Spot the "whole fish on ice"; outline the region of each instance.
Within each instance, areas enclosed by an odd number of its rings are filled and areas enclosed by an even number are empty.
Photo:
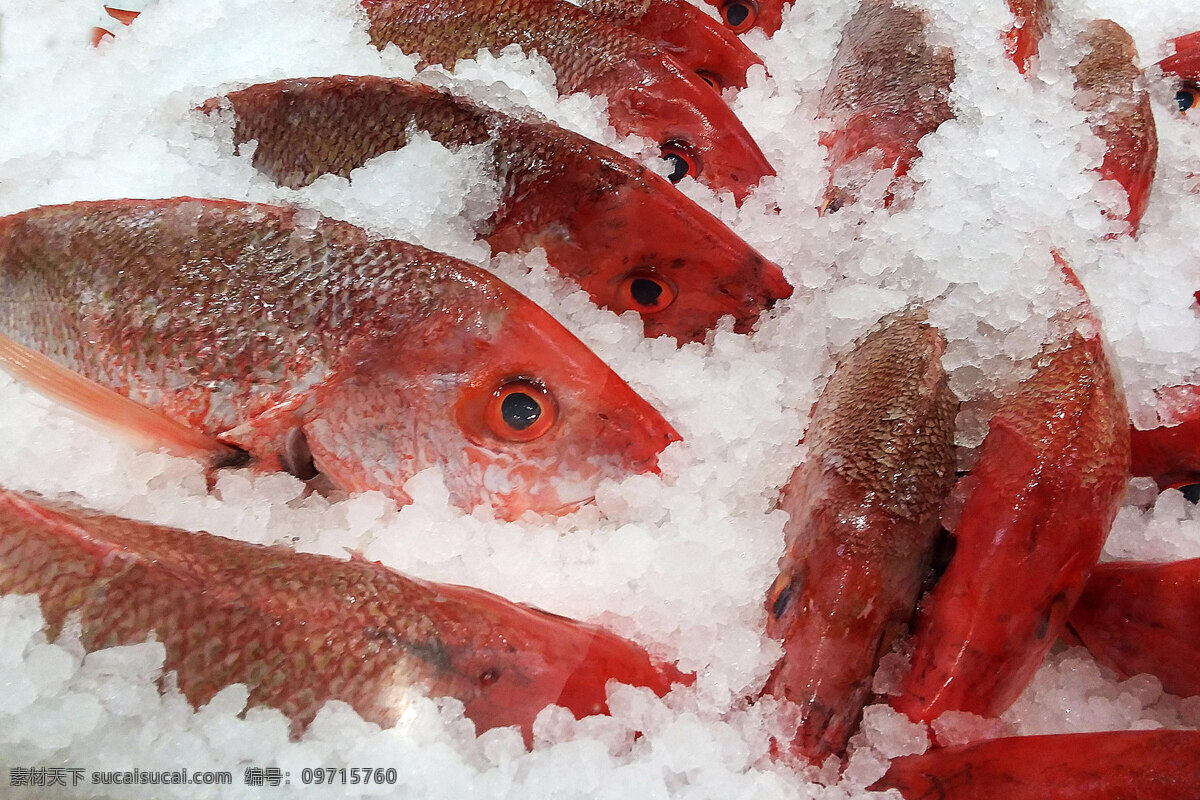
[[[687,174],[718,191],[729,190],[739,203],[764,176],[775,174],[760,149],[716,91],[651,42],[608,23],[563,0],[470,0],[464,3],[441,0],[364,0],[372,43],[381,48],[393,43],[406,53],[419,54],[425,62],[451,67],[461,59],[474,58],[482,48],[498,53],[509,44],[540,53],[555,71],[560,93],[580,92],[607,96],[610,121],[621,135],[637,134],[654,140],[667,156],[681,156],[687,165]]]
[[[879,173],[892,176],[880,196],[885,205],[891,204],[896,188],[920,154],[919,140],[953,116],[949,100],[950,85],[955,75],[954,57],[949,49],[931,45],[927,40],[928,18],[922,11],[887,0],[863,0],[844,30],[819,105],[819,114],[832,121],[832,130],[821,135],[821,144],[828,149],[829,180],[821,210],[833,211],[857,200]]]
[[[227,685],[246,684],[250,706],[267,705],[284,711],[298,735],[328,700],[345,701],[369,722],[394,726],[415,692],[459,699],[479,731],[516,724],[530,743],[534,719],[543,708],[558,704],[581,717],[607,712],[606,685],[609,680],[649,688],[661,696],[675,684],[692,680],[670,665],[655,664],[642,648],[603,629],[511,602],[475,588],[421,582],[359,557],[346,561],[137,522],[67,504],[0,490],[0,594],[38,594],[52,639],[71,615],[78,615],[85,650],[148,642],[152,634],[165,648],[164,669],[176,673],[179,688],[193,706],[202,706]]]
[[[765,308],[792,292],[779,270],[717,220],[641,164],[594,142],[539,119],[520,120],[426,86],[390,78],[337,76],[263,83],[208,101],[207,110],[230,106],[234,114],[233,138],[237,145],[254,142],[253,164],[280,185],[302,187],[326,172],[345,177],[375,156],[405,146],[411,131],[424,131],[446,147],[489,143],[502,201],[482,232],[496,251],[545,249],[549,262],[579,282],[597,303],[619,312],[633,310],[642,315],[648,335],[672,335],[682,342],[702,340],[723,316],[732,315],[736,332],[747,332]]]
[[[262,469],[284,468],[305,479],[319,473],[334,486],[349,491],[377,490],[406,503],[403,485],[415,472],[440,466],[453,502],[465,508],[489,502],[505,517],[526,511],[561,512],[589,499],[598,481],[654,469],[659,450],[679,437],[669,424],[579,341],[528,299],[472,265],[402,242],[373,237],[354,226],[291,208],[179,197],[171,200],[116,200],[37,208],[0,219],[0,365],[52,396],[177,452],[200,453],[220,464],[252,459]]]
[[[939,362],[945,343],[921,312],[910,311],[863,338],[840,362],[818,401],[805,437],[809,455],[787,483],[779,506],[790,514],[785,530],[787,550],[767,599],[768,635],[783,641],[784,655],[771,674],[764,692],[796,702],[800,712],[792,748],[812,761],[842,751],[858,724],[878,661],[907,630],[927,572],[939,526],[940,504],[955,480],[954,423],[958,405]]]

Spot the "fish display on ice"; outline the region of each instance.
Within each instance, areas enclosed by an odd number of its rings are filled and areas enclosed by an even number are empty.
[[[1138,296],[1172,292],[1173,240],[1194,210],[1174,162],[1193,139],[1185,118],[1138,72],[1132,38],[1094,2],[852,3],[793,8],[762,54],[770,70],[726,98],[757,131],[781,174],[738,204],[685,183],[680,188],[713,213],[688,238],[617,188],[615,163],[581,145],[591,162],[574,171],[549,130],[544,148],[519,142],[558,187],[453,234],[486,236],[494,251],[545,247],[550,261],[587,261],[578,278],[605,305],[684,345],[645,337],[554,278],[544,281],[538,254],[489,265],[560,317],[638,386],[647,386],[689,440],[661,455],[675,430],[648,411],[642,437],[617,416],[630,411],[548,321],[481,272],[459,272],[491,299],[462,307],[424,290],[417,321],[390,326],[412,306],[374,299],[382,240],[319,215],[346,212],[385,232],[395,213],[360,206],[367,180],[294,196],[311,211],[226,201],[103,201],[0,217],[0,275],[12,254],[35,282],[13,281],[6,316],[20,330],[63,332],[60,306],[42,301],[66,287],[80,306],[67,345],[0,340],[12,372],[208,467],[249,461],[310,479],[310,487],[382,488],[402,509],[373,496],[309,495],[300,481],[228,470],[206,482],[195,465],[141,453],[130,472],[155,476],[128,499],[122,467],[87,470],[86,443],[48,477],[42,449],[12,426],[0,483],[81,496],[121,516],[0,491],[19,544],[9,563],[39,595],[49,627],[38,633],[37,602],[0,597],[0,748],[14,763],[68,763],[113,748],[235,751],[239,763],[351,762],[369,752],[404,764],[403,789],[414,796],[592,794],[853,796],[894,788],[904,798],[1194,796],[1194,730],[1049,738],[1009,736],[1049,730],[1198,725],[1195,703],[1164,695],[1147,674],[1121,681],[1099,665],[1156,670],[1175,684],[1169,650],[1186,655],[1196,635],[1172,602],[1105,625],[1150,661],[1125,666],[1079,646],[1090,615],[1114,615],[1162,589],[1104,590],[1108,566],[1090,573],[1110,528],[1106,557],[1151,547],[1163,520],[1194,529],[1195,508],[1163,486],[1192,482],[1187,437],[1140,452],[1132,441],[1122,383],[1139,420],[1187,421],[1195,372],[1186,337],[1162,335]],[[147,56],[166,72],[152,110],[115,91],[90,109],[102,138],[93,153],[43,113],[44,148],[0,130],[0,199],[6,212],[81,197],[209,194],[278,203],[290,193],[248,173],[212,118],[181,120],[192,107],[230,87],[287,76],[369,71],[412,77],[414,57],[374,48],[355,0],[327,13],[310,0],[293,0],[277,24],[304,57],[268,52],[267,0],[237,6],[234,25],[172,3],[96,49],[79,44],[75,105]],[[280,108],[270,136],[234,131],[260,168],[312,179],[287,151],[303,139],[342,174],[411,137],[386,129],[382,144],[348,122],[375,119],[384,78],[305,79],[274,84],[280,94],[320,87],[343,127],[321,134]],[[687,265],[629,267],[614,253],[667,252],[685,239],[694,264],[718,217],[788,271],[779,310],[731,276],[716,298]],[[167,237],[130,209],[179,203],[285,222],[279,236],[244,235],[249,271],[237,267],[213,278],[203,227],[188,217]],[[452,80],[478,81],[470,93],[540,106],[539,91],[556,98],[566,76],[595,51],[569,36],[556,85],[510,49],[493,61],[483,53]],[[168,672],[141,686],[139,706],[92,687],[112,629],[159,638]],[[500,177],[506,156],[499,113],[464,105],[445,118],[424,110],[405,118],[451,148],[489,145]],[[396,720],[356,688],[359,654],[388,649],[409,685],[413,724],[379,731]],[[12,54],[42,48],[0,20],[0,94],[21,124],[42,85]],[[366,554],[345,563],[124,520],[210,514],[217,524],[166,521],[300,548]],[[472,583],[657,643],[680,659],[678,669],[584,624],[441,583]],[[1180,23],[1162,23],[1161,11],[1110,9],[1150,54]],[[232,621],[189,652],[176,680],[166,629]],[[769,25],[784,5],[725,0],[722,15],[731,28]],[[117,222],[25,235],[36,215],[109,213]],[[303,631],[273,617],[245,628],[246,610],[311,600]],[[664,128],[654,135],[679,176],[707,163]],[[577,408],[560,386],[587,387],[597,409],[582,426],[548,439]],[[183,710],[244,679],[252,706]],[[406,484],[393,469],[413,451],[443,477]],[[948,568],[940,577],[926,555],[939,522],[950,530]],[[414,598],[392,626],[371,590]],[[1128,210],[1086,194],[1114,178],[1128,198]],[[306,729],[328,691],[340,688],[358,714],[333,706]],[[318,345],[303,338],[320,308],[337,317]],[[279,278],[299,253],[317,276],[310,283]],[[183,268],[157,281],[162,251],[187,252]],[[597,502],[558,519],[519,516],[528,509],[565,512],[593,492]],[[517,451],[568,449],[524,471]],[[421,17],[434,49],[469,14],[440,28]],[[38,411],[35,437],[55,440],[52,408]],[[576,665],[595,646],[611,654],[597,673]],[[244,630],[271,642],[242,663]],[[900,639],[924,576],[915,637]],[[388,335],[423,355],[414,361],[386,350]],[[802,465],[790,456],[812,406]],[[59,575],[83,614],[63,612]],[[1164,625],[1168,642],[1142,640],[1143,627]],[[414,395],[434,412],[411,422]],[[113,291],[128,276],[154,288]],[[137,324],[114,335],[107,314]],[[28,395],[0,380],[16,408]]]
[[[501,187],[501,203],[482,233],[497,252],[544,247],[549,262],[581,284],[598,304],[620,312],[632,310],[642,315],[647,335],[671,335],[681,342],[700,341],[725,316],[733,316],[735,332],[748,332],[763,311],[792,292],[781,271],[709,214],[638,162],[543,120],[519,120],[427,86],[389,78],[337,76],[282,81],[252,86],[206,103],[210,111],[230,106],[234,114],[233,137],[239,147],[252,141],[254,166],[281,185],[297,188],[326,173],[346,177],[373,157],[405,146],[411,131],[424,131],[446,147],[490,143],[494,175]]]
[[[664,156],[679,156],[687,165],[686,174],[672,173],[675,180],[690,176],[718,191],[729,191],[741,202],[761,179],[775,172],[736,116],[713,88],[654,44],[562,0],[474,0],[464,3],[447,3],[436,0],[365,0],[371,40],[380,49],[392,43],[407,53],[419,54],[425,63],[451,67],[461,59],[474,58],[481,49],[497,52],[510,45],[537,51],[553,67],[560,93],[582,92],[607,96],[610,121],[621,135],[639,134],[661,146]]]
[[[50,631],[56,636],[70,617],[78,617],[83,647],[89,651],[158,639],[166,650],[164,668],[174,672],[179,689],[193,706],[203,706],[228,685],[245,684],[249,707],[267,705],[284,711],[298,736],[328,700],[345,701],[366,719],[386,727],[396,724],[415,691],[460,700],[479,731],[515,725],[530,742],[534,718],[549,705],[563,705],[579,718],[606,712],[606,683],[611,680],[666,693],[673,684],[692,681],[670,665],[655,663],[642,648],[600,628],[511,602],[478,589],[419,581],[359,557],[340,560],[133,521],[68,504],[0,490],[0,594],[37,594]]]
[[[890,651],[907,629],[929,567],[937,533],[941,503],[954,481],[954,420],[958,405],[939,363],[945,344],[922,312],[912,311],[891,320],[857,344],[839,363],[814,410],[806,436],[808,456],[786,485],[779,506],[788,513],[787,550],[767,599],[767,634],[783,641],[784,654],[763,691],[793,701],[798,707],[797,733],[790,747],[812,761],[843,751],[870,693],[871,680],[881,656]]]
[[[403,504],[405,481],[423,469],[440,466],[453,501],[466,508],[489,503],[503,516],[517,517],[526,510],[559,514],[589,499],[598,481],[653,469],[658,452],[679,436],[668,423],[581,343],[537,306],[501,282],[464,262],[398,241],[377,238],[354,226],[287,207],[180,198],[148,201],[104,201],[33,209],[0,219],[0,359],[10,371],[79,409],[185,452],[201,451],[225,464],[241,453],[261,469],[284,469],[306,480],[317,475],[346,491],[378,490]],[[165,417],[172,429],[155,427]]]

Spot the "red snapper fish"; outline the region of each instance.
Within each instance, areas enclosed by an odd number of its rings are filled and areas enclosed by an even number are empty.
[[[1179,385],[1159,389],[1156,393],[1156,410],[1161,426],[1143,430],[1131,426],[1131,473],[1137,476],[1153,477],[1161,489],[1178,488],[1200,482],[1200,386]]]
[[[1022,74],[1028,74],[1033,57],[1037,55],[1041,40],[1049,29],[1049,20],[1050,4],[1049,0],[1007,0],[1009,8],[1015,19],[1014,25],[1004,36],[1004,43],[1006,51]]]
[[[954,115],[949,102],[950,85],[956,75],[952,51],[927,44],[927,17],[923,12],[888,0],[863,0],[845,29],[819,102],[819,114],[832,122],[832,130],[821,135],[820,143],[828,149],[829,181],[821,211],[834,211],[856,200],[868,181],[880,171],[890,170],[894,177],[884,198],[885,205],[890,204],[898,183],[921,153],[918,141]]]
[[[673,164],[686,163],[686,172],[672,174],[677,180],[688,174],[717,191],[730,190],[739,203],[764,176],[775,174],[760,149],[716,91],[654,44],[628,31],[618,28],[563,0],[474,0],[452,3],[437,0],[364,0],[371,40],[379,49],[394,43],[404,52],[420,54],[424,63],[451,67],[461,59],[474,58],[482,48],[496,53],[512,44],[544,56],[555,72],[559,91],[607,96],[610,121],[621,135],[637,134],[655,141]]]
[[[402,486],[416,471],[440,466],[453,502],[465,509],[490,502],[502,516],[515,517],[527,510],[558,514],[590,499],[597,481],[654,469],[658,451],[679,437],[660,415],[552,317],[516,291],[470,264],[406,243],[377,238],[354,226],[293,208],[177,197],[169,200],[115,200],[36,208],[0,219],[0,365],[50,396],[177,453],[205,456],[214,466],[251,460],[259,469],[285,469],[306,480],[318,475],[347,492],[377,490],[402,503],[409,501]]]
[[[649,688],[661,697],[676,683],[691,684],[692,678],[669,665],[655,663],[642,648],[605,630],[467,587],[424,582],[358,557],[344,561],[138,522],[63,503],[0,490],[0,594],[38,594],[50,637],[56,637],[69,616],[77,614],[86,651],[149,641],[151,635],[165,647],[164,670],[176,672],[179,689],[194,707],[203,706],[227,685],[246,684],[250,706],[276,707],[291,719],[293,735],[300,734],[329,699],[349,703],[363,718],[386,727],[394,725],[415,693],[459,699],[478,730],[517,725],[529,744],[535,717],[548,705],[562,705],[578,717],[607,713],[606,685],[609,680]]]
[[[873,791],[898,790],[904,800],[1100,800],[1181,800],[1200,796],[1200,732],[1183,730],[1153,730],[1010,737],[933,750],[921,755],[899,757],[892,761],[884,777],[868,788]]]
[[[1137,87],[1142,71],[1136,66],[1137,54],[1132,38],[1124,29],[1111,20],[1093,20],[1077,39],[1085,51],[1082,59],[1073,69],[1076,90],[1075,105],[1086,113],[1092,131],[1105,143],[1105,156],[1098,171],[1102,178],[1117,181],[1125,189],[1129,207],[1126,219],[1130,236],[1136,234],[1148,200],[1157,160],[1158,145],[1155,125],[1148,92]]]
[[[670,335],[684,342],[702,340],[721,318],[732,314],[735,331],[748,332],[764,309],[792,292],[779,269],[657,175],[634,160],[540,119],[520,120],[425,86],[390,78],[334,76],[260,84],[207,102],[205,109],[233,108],[235,145],[254,142],[253,165],[281,185],[297,188],[328,172],[344,177],[373,157],[405,146],[412,131],[424,131],[446,147],[491,143],[493,175],[501,185],[501,204],[482,232],[497,252],[545,248],[549,262],[579,282],[596,303],[619,312],[635,310],[643,317],[647,336]]]
[[[1186,697],[1200,694],[1200,558],[1172,563],[1114,562],[1097,565],[1070,617],[1068,630],[1101,662],[1125,677],[1145,673],[1157,676],[1167,692]]]
[[[584,0],[580,6],[598,17],[653,42],[710,85],[719,90],[729,87],[746,88],[749,67],[763,63],[735,34],[685,0]]]
[[[1019,696],[1059,635],[1098,558],[1123,497],[1129,469],[1128,415],[1089,305],[1084,301],[1076,310],[1062,314],[1063,338],[1047,343],[1033,365],[1034,372],[1006,398],[992,418],[975,467],[955,484],[943,514],[943,526],[954,535],[955,549],[948,566],[920,608],[913,638],[912,667],[892,705],[915,720],[931,721],[949,709],[997,717]],[[1067,279],[1079,287],[1074,275],[1064,267]]]
[[[809,457],[788,482],[779,506],[790,514],[785,531],[788,547],[767,599],[768,635],[783,640],[785,652],[763,691],[796,702],[800,715],[792,749],[812,761],[842,751],[858,723],[878,660],[906,630],[917,603],[938,531],[940,504],[955,479],[954,423],[958,405],[939,362],[945,343],[921,312],[908,312],[865,337],[839,364],[817,403],[806,437]]]

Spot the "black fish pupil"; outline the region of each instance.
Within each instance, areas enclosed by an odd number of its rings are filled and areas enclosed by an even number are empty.
[[[790,603],[796,588],[795,580],[792,580],[784,587],[776,598],[772,605],[771,611],[772,615],[775,619],[779,619],[786,611]]]
[[[504,421],[512,428],[519,431],[524,430],[538,420],[542,412],[541,407],[535,398],[524,392],[514,392],[507,395],[503,400],[501,406],[501,411]]]
[[[658,302],[663,291],[663,287],[655,281],[644,278],[638,278],[633,280],[630,286],[630,293],[634,301],[642,306],[649,307],[655,306]]]
[[[732,27],[737,27],[744,23],[749,15],[749,8],[745,5],[737,3],[731,3],[726,6],[726,21]]]
[[[1189,110],[1195,103],[1195,94],[1192,90],[1186,89],[1181,89],[1175,94],[1175,99],[1180,110],[1185,111]]]
[[[683,179],[688,173],[688,164],[686,159],[681,155],[677,153],[666,153],[662,157],[671,163],[671,171],[667,178],[673,183],[676,183]]]

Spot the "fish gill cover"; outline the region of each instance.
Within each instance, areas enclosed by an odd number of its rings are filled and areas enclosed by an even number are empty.
[[[950,120],[923,140],[897,208],[881,208],[889,181],[868,182],[858,202],[824,218],[816,212],[828,183],[817,103],[854,1],[790,7],[776,36],[745,35],[772,77],[754,69],[732,105],[777,172],[738,206],[687,178],[678,186],[783,270],[797,291],[751,337],[720,329],[705,342],[683,346],[642,336],[640,320],[597,309],[582,291],[550,270],[539,253],[494,258],[474,234],[499,202],[484,153],[469,147],[453,153],[424,136],[360,169],[352,182],[328,176],[297,192],[276,187],[233,150],[228,123],[192,113],[206,98],[252,83],[301,76],[371,73],[412,79],[417,59],[371,46],[362,15],[351,0],[219,0],[203,4],[162,1],[97,50],[86,45],[99,5],[91,0],[10,0],[0,22],[0,214],[48,204],[123,197],[212,196],[255,202],[288,202],[485,265],[550,311],[656,407],[684,438],[660,456],[661,473],[601,485],[595,503],[559,520],[531,517],[508,522],[451,508],[441,474],[423,471],[404,486],[413,503],[400,510],[377,493],[327,501],[290,476],[224,471],[210,493],[200,465],[161,454],[136,452],[0,375],[5,447],[0,450],[0,486],[63,495],[108,513],[340,557],[349,549],[425,580],[467,584],[612,629],[698,676],[695,687],[657,699],[650,692],[616,687],[608,698],[612,716],[579,720],[550,708],[537,719],[530,753],[514,730],[476,735],[455,701],[418,701],[388,731],[364,722],[343,705],[324,709],[301,741],[289,741],[286,718],[270,709],[242,713],[247,695],[234,686],[195,712],[161,675],[162,649],[154,643],[84,655],[72,635],[48,644],[29,599],[0,599],[0,759],[6,765],[64,764],[98,770],[175,768],[233,770],[236,787],[78,787],[106,797],[261,797],[268,789],[240,785],[247,766],[289,769],[293,785],[269,790],[281,797],[315,796],[298,782],[304,767],[393,766],[410,796],[650,796],[863,797],[892,757],[926,748],[927,732],[881,705],[869,706],[844,772],[776,763],[768,755],[781,721],[772,701],[743,702],[761,690],[781,650],[764,634],[764,596],[784,547],[784,514],[770,509],[804,451],[798,443],[836,356],[886,314],[922,301],[947,343],[942,363],[963,406],[957,421],[960,448],[982,442],[994,398],[1025,378],[1056,311],[1074,299],[1062,285],[1050,251],[1057,248],[1077,272],[1101,318],[1135,423],[1155,424],[1154,389],[1197,380],[1200,328],[1192,304],[1198,281],[1193,239],[1200,130],[1174,107],[1174,89],[1148,76],[1161,150],[1158,172],[1139,238],[1119,237],[1125,193],[1097,175],[1104,147],[1073,102],[1076,34],[1092,17],[1111,17],[1130,31],[1144,67],[1169,54],[1168,40],[1200,27],[1189,2],[1062,1],[1030,79],[1016,72],[1003,47],[1013,19],[1004,1],[924,0],[932,40],[956,54]],[[951,713],[934,723],[943,742],[998,734],[1200,726],[1200,701],[1166,696],[1155,678],[1116,679],[1082,650],[1057,647],[1017,702],[996,721]],[[525,105],[629,155],[657,156],[657,144],[615,136],[596,97],[558,95],[546,62],[510,52],[423,72],[421,78],[509,111]],[[1134,479],[1105,549],[1106,558],[1200,557],[1200,513],[1180,494]],[[899,687],[894,656],[874,679],[879,692]],[[338,796],[366,796],[379,788],[338,787]]]

